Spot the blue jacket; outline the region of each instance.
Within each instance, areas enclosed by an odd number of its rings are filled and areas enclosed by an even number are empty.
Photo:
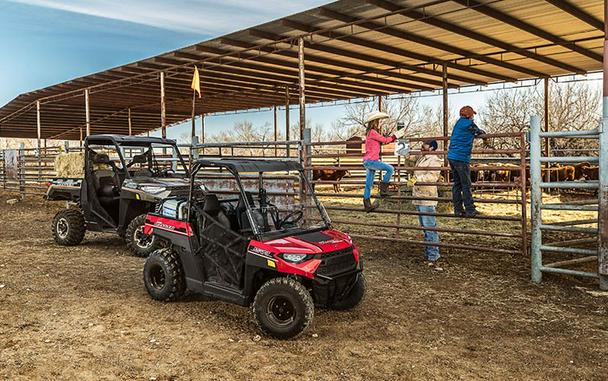
[[[469,163],[470,161],[473,142],[475,137],[481,134],[485,134],[486,133],[474,124],[473,120],[463,117],[461,117],[454,126],[452,133],[448,150],[448,160],[459,161]]]

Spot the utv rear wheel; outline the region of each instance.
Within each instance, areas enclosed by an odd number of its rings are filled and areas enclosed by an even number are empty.
[[[86,228],[84,217],[80,211],[76,209],[64,209],[57,213],[54,218],[52,223],[53,237],[56,243],[65,246],[75,246],[82,242],[85,234]]]
[[[361,302],[364,297],[366,290],[366,281],[363,273],[359,273],[355,282],[352,287],[346,295],[341,299],[336,301],[332,304],[331,308],[335,310],[349,310],[355,308]]]
[[[186,286],[181,262],[177,254],[171,248],[165,248],[154,251],[146,260],[144,267],[144,282],[146,289],[151,297],[156,300],[165,301],[174,301],[180,298],[184,294]]]
[[[270,279],[258,290],[253,303],[253,313],[256,323],[261,331],[266,335],[281,339],[288,339],[297,337],[305,331],[313,320],[314,314],[314,302],[308,290],[299,282],[293,279],[282,277]]]
[[[125,241],[128,247],[135,256],[142,257],[148,257],[153,252],[161,248],[160,241],[158,238],[153,235],[146,235],[144,232],[144,226],[146,218],[146,214],[143,214],[133,219],[129,224],[125,232]]]

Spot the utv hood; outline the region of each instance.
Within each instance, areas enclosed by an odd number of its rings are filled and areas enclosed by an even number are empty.
[[[189,178],[164,178],[142,177],[136,177],[134,178],[126,179],[123,184],[123,190],[129,190],[144,194],[157,199],[161,199],[169,197],[182,196],[187,196],[190,188],[190,182]],[[195,181],[195,189],[200,188],[202,183]]]
[[[270,250],[281,253],[308,254],[320,254],[349,248],[353,245],[352,240],[349,236],[336,230],[329,229],[321,231],[305,233],[264,242],[263,244],[267,245],[272,248]]]

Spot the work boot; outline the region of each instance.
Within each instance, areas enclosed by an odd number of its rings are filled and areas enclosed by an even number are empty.
[[[388,187],[389,189],[389,183],[381,182],[379,185],[379,189],[380,197],[383,198],[384,198],[389,196]]]
[[[368,198],[369,199],[364,199],[363,202],[365,211],[368,213],[374,210],[378,207],[378,203],[376,202],[375,202],[372,204],[370,199]]]

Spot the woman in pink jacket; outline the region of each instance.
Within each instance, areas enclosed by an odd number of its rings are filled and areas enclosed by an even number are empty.
[[[387,197],[389,182],[394,172],[393,166],[379,160],[381,145],[390,143],[396,141],[396,136],[384,137],[380,132],[380,120],[389,118],[387,113],[376,111],[368,116],[366,122],[367,128],[365,144],[365,153],[363,157],[363,165],[366,170],[366,178],[363,203],[366,212],[370,212],[379,207],[377,203],[372,204],[370,200],[373,183],[376,169],[385,172],[382,181],[379,186],[380,194],[380,198]]]

